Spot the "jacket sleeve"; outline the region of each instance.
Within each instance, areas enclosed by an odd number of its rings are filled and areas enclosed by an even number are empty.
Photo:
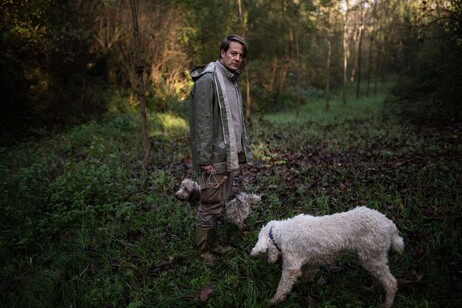
[[[207,74],[196,81],[192,107],[192,115],[191,120],[195,122],[191,126],[191,130],[192,150],[195,154],[198,166],[212,164],[213,142],[213,124],[214,122],[212,117],[213,113],[214,92],[212,74]]]

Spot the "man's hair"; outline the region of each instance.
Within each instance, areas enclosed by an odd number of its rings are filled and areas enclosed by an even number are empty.
[[[220,46],[220,57],[218,58],[221,58],[221,50],[224,50],[226,53],[229,48],[231,42],[237,42],[243,45],[244,52],[243,57],[246,58],[247,54],[247,44],[245,40],[243,38],[236,34],[231,34],[226,37],[223,40]]]

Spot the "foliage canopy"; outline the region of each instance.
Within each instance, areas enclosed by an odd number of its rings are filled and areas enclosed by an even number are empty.
[[[365,0],[320,1],[264,0],[252,1],[184,0],[180,1],[140,0],[139,5],[142,52],[148,79],[148,106],[151,111],[166,111],[171,109],[174,102],[186,99],[191,85],[188,70],[194,66],[217,59],[220,39],[233,32],[246,36],[250,49],[246,71],[250,80],[243,88],[249,87],[253,112],[269,112],[294,107],[299,96],[303,105],[332,89],[334,95],[346,81],[350,85],[362,75],[367,77],[367,96],[371,86],[377,92],[377,82],[397,75],[407,80],[397,91],[405,98],[418,96],[420,110],[427,107],[439,116],[448,114],[460,119],[461,48],[461,0],[410,1],[391,0],[370,2]],[[58,1],[14,1],[2,0],[0,10],[0,29],[2,33],[0,60],[0,90],[3,94],[1,105],[2,144],[10,144],[18,141],[27,132],[40,133],[42,128],[49,129],[71,125],[95,117],[107,110],[108,92],[116,91],[123,97],[131,94],[134,78],[130,11],[128,2],[120,0]],[[121,109],[134,108],[136,103],[131,103]]]

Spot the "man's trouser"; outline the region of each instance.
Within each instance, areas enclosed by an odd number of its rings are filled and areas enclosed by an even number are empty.
[[[199,255],[204,256],[209,255],[210,243],[210,232],[216,225],[217,221],[223,210],[223,208],[231,193],[234,176],[232,172],[227,174],[203,174],[198,181],[201,188],[201,200],[196,217],[196,245]]]
[[[226,174],[202,174],[199,180],[199,184],[201,188],[200,206],[199,206],[196,217],[196,226],[208,229],[215,227],[218,217],[222,214],[223,208],[231,193],[234,175],[233,173],[228,173]]]

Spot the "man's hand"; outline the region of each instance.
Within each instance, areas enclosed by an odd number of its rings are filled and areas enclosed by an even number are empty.
[[[201,166],[201,170],[203,173],[210,174],[214,172],[215,171],[213,167],[213,165],[203,165],[205,166]]]

